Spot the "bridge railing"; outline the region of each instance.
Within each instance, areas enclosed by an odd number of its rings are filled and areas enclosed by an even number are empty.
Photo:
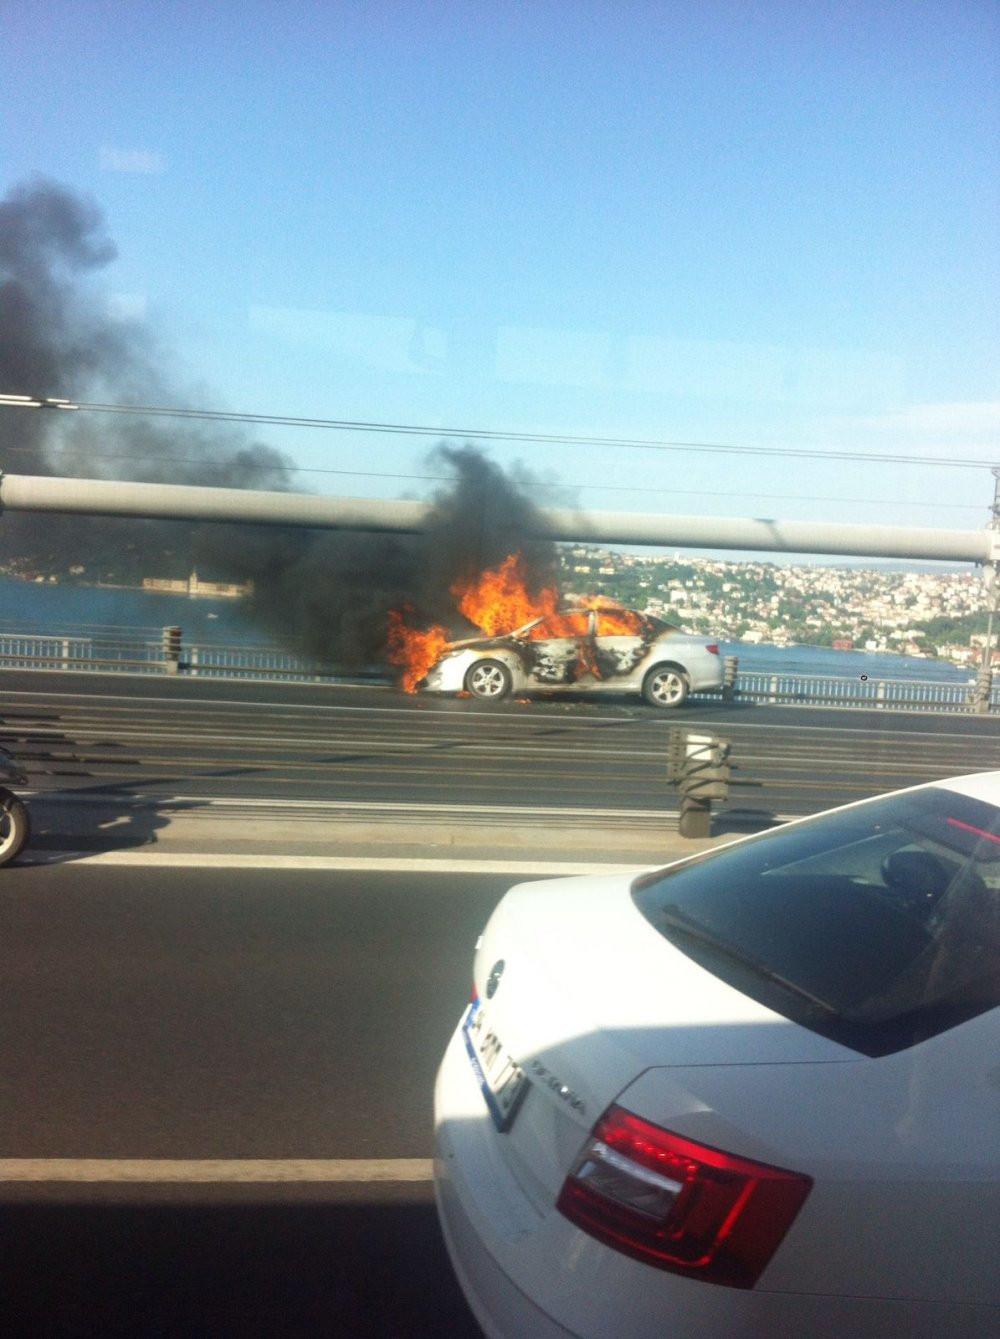
[[[57,633],[53,634],[0,632],[0,668],[143,672],[160,673],[165,669],[161,635],[158,629],[151,636],[135,635],[120,637],[110,634]]]
[[[198,644],[188,647],[180,668],[189,676],[208,678],[287,680],[310,682],[331,681],[347,677],[346,670],[333,666],[324,666],[318,662],[277,648]]]
[[[172,643],[167,629],[126,630],[84,635],[79,633],[27,634],[0,630],[0,668],[72,670],[85,672],[176,673],[201,677],[232,678],[282,678],[318,680],[336,677],[335,669],[325,669],[313,661],[278,648],[246,645]]]
[[[786,703],[802,702],[810,704],[873,707],[890,707],[894,709],[970,711],[974,709],[973,686],[953,681],[915,680],[779,673],[740,670],[733,695],[741,700]],[[1000,682],[992,688],[991,709],[1000,708]]]
[[[197,642],[172,645],[165,629],[110,629],[85,635],[78,632],[26,633],[0,630],[0,668],[153,674],[180,673],[187,677],[275,681],[324,682],[349,680],[387,681],[390,671],[374,667],[364,673],[348,672],[341,666],[323,664],[275,646]],[[747,701],[962,712],[975,711],[972,686],[961,682],[782,673],[741,670],[723,696]],[[992,688],[990,710],[1000,710],[1000,680]]]

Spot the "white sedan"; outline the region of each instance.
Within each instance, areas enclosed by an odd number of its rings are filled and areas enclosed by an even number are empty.
[[[418,687],[431,692],[466,692],[483,700],[497,700],[516,692],[549,691],[640,693],[651,706],[679,707],[691,692],[718,690],[723,683],[723,665],[718,646],[706,639],[687,634],[660,619],[636,611],[615,607],[569,610],[537,619],[506,635],[451,643]]]
[[[905,790],[806,819],[640,876],[611,875],[522,884],[504,896],[476,946],[473,997],[446,1051],[436,1083],[436,1196],[451,1261],[478,1321],[490,1339],[680,1339],[788,1335],[800,1339],[968,1339],[1000,1330],[1000,771]]]

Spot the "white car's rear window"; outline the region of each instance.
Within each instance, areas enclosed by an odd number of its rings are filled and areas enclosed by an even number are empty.
[[[900,1050],[1000,1004],[1000,808],[941,788],[929,788],[879,800],[778,831],[640,879],[632,887],[637,906],[666,938],[709,970],[776,1011],[865,1054],[878,1055]]]

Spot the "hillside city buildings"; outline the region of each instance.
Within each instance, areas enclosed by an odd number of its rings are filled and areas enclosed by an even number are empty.
[[[987,597],[981,573],[973,570],[909,571],[778,564],[766,561],[732,562],[704,558],[621,553],[587,546],[564,548],[561,559],[565,589],[578,593],[597,591],[685,626],[689,630],[709,633],[723,640],[781,644],[802,643],[945,658],[959,664],[978,664],[985,639]]]

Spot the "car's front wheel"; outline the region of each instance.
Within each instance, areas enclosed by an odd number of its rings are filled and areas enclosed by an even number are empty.
[[[653,668],[645,677],[642,687],[643,698],[650,705],[662,708],[675,708],[681,706],[688,696],[689,684],[687,677],[679,667],[666,665]]]
[[[466,674],[465,686],[471,695],[482,700],[500,700],[510,693],[512,686],[512,677],[509,670],[501,662],[494,660],[483,660],[475,663]]]
[[[6,865],[15,859],[26,843],[30,834],[30,821],[27,809],[23,802],[8,790],[0,787],[0,866]]]

